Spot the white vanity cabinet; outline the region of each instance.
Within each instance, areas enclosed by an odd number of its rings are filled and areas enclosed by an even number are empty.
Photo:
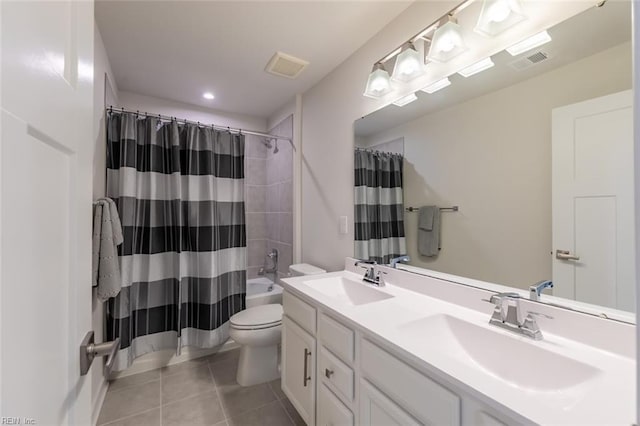
[[[366,332],[354,330],[323,311],[322,306],[316,307],[285,290],[283,298],[282,385],[283,390],[309,426],[362,426],[421,425],[483,426],[514,425],[518,423],[475,400],[452,390],[408,364],[390,350],[385,348]]]
[[[286,292],[283,297],[283,306],[285,314],[283,318],[282,339],[281,377],[282,389],[308,426],[315,424],[316,388],[316,363],[315,318],[316,312],[315,308]]]

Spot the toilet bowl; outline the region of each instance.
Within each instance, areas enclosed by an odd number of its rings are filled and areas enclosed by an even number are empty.
[[[279,359],[279,348],[281,340],[283,308],[281,304],[267,304],[252,307],[233,315],[230,319],[230,337],[241,346],[239,362],[236,377],[237,382],[243,386],[250,386],[271,381],[280,378]],[[321,274],[327,271],[308,264],[294,264],[289,267],[290,276],[297,276]]]
[[[283,305],[277,304],[267,304],[253,307],[240,312],[232,316],[230,320],[230,337],[241,346],[240,354],[236,378],[238,383],[243,386],[250,386],[275,380],[280,377],[278,355],[278,349],[281,339]]]

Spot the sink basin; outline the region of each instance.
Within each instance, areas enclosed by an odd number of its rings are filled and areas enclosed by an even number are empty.
[[[394,296],[381,291],[370,286],[339,276],[306,281],[303,283],[314,290],[334,299],[353,306],[368,304],[393,297]]]
[[[444,314],[440,314],[399,325],[399,332],[415,339],[423,339],[433,345],[437,345],[438,350],[462,362],[476,366],[487,374],[518,388],[541,392],[554,392],[579,385],[599,375],[601,370],[584,363],[545,349],[526,341],[526,337],[512,336],[496,331]]]

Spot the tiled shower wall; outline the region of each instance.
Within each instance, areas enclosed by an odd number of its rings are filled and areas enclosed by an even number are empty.
[[[245,139],[245,197],[248,262],[248,278],[255,278],[259,269],[263,265],[267,242],[266,215],[266,172],[267,148],[262,142],[262,137],[247,135]]]
[[[274,149],[268,150],[266,164],[267,198],[266,218],[267,230],[267,251],[276,248],[279,252],[279,277],[282,278],[288,274],[288,268],[292,264],[293,222],[292,210],[293,204],[293,150],[290,141],[281,140],[277,141],[278,152],[274,154]],[[290,115],[269,131],[269,133],[292,138],[293,132],[293,116]]]
[[[290,142],[281,140],[277,142],[279,151],[274,154],[275,142],[271,142],[272,148],[264,146],[262,137],[247,135],[245,141],[245,190],[248,261],[248,279],[258,277],[258,271],[264,264],[266,254],[274,247],[279,250],[279,277],[286,276],[289,266],[292,262],[293,221],[292,214],[292,203],[293,189],[292,185],[293,153]],[[289,116],[268,132],[292,138],[293,124],[293,117]]]

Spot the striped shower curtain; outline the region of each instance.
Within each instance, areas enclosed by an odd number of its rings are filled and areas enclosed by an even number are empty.
[[[244,136],[174,121],[167,123],[153,117],[139,117],[135,114],[109,112],[107,119],[107,195],[116,202],[123,226],[124,242],[118,248],[122,279],[122,292],[107,302],[106,341],[121,337],[121,348],[115,364],[116,371],[127,368],[137,356],[153,351],[190,345],[203,348],[219,346],[228,338],[229,317],[245,308],[246,284],[246,249],[244,187]]]
[[[355,257],[359,259],[371,260],[383,264],[388,264],[392,258],[407,254],[403,221],[404,215],[402,175],[403,158],[401,155],[383,152],[355,149]]]

